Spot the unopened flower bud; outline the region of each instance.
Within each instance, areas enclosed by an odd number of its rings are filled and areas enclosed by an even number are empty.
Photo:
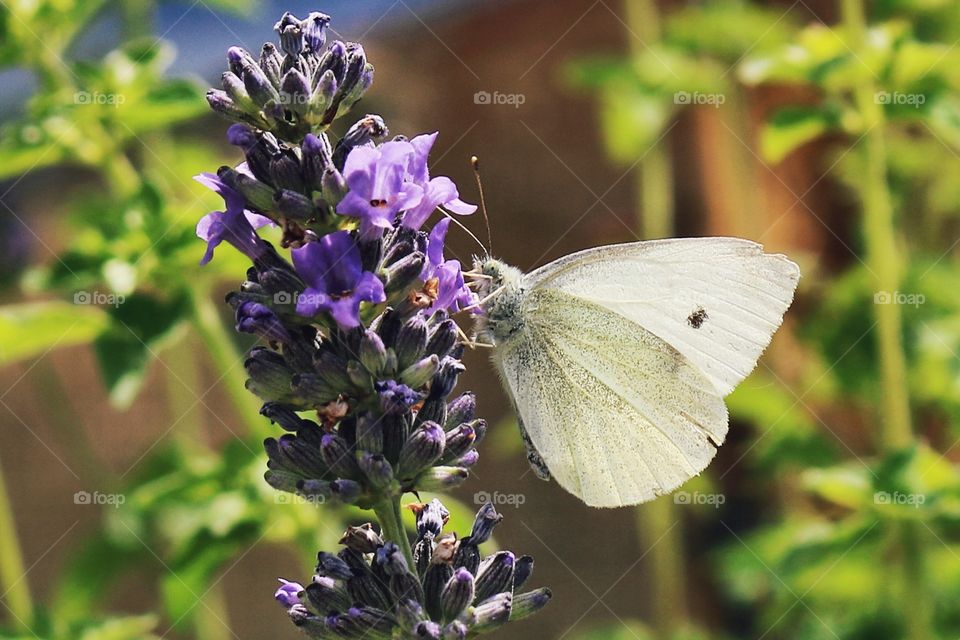
[[[498,593],[506,591],[512,592],[516,558],[511,551],[501,551],[484,560],[479,569],[476,579],[476,596],[478,600],[482,601]]]
[[[379,490],[388,489],[393,482],[394,478],[393,470],[390,464],[383,455],[367,453],[360,456],[359,465],[373,487]]]
[[[474,599],[475,589],[473,576],[468,570],[461,568],[456,570],[444,588],[441,597],[441,614],[443,622],[448,622],[458,617]]]
[[[401,451],[398,464],[398,473],[401,478],[411,478],[437,461],[443,454],[446,439],[445,434],[440,426],[432,422],[427,422],[412,433]]]
[[[351,526],[346,529],[339,542],[348,548],[363,554],[375,552],[383,544],[383,540],[370,523],[366,523],[360,526]]]

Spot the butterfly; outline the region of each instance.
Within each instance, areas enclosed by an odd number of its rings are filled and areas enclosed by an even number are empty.
[[[477,259],[471,272],[476,277],[481,312],[476,316],[475,341],[492,345],[492,360],[515,407],[531,465],[541,478],[551,478],[592,507],[616,507],[642,503],[672,491],[707,467],[728,432],[728,414],[724,399],[754,368],[792,301],[800,276],[798,265],[782,255],[765,254],[760,244],[737,238],[713,237],[656,240],[598,247],[572,254],[527,273],[492,258]]]

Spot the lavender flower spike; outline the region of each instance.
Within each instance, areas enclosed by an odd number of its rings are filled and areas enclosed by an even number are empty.
[[[292,251],[293,263],[298,273],[309,286],[301,295],[297,304],[297,313],[310,318],[321,312],[328,312],[341,328],[352,328],[360,325],[359,306],[362,301],[378,303],[386,299],[382,283],[373,273],[362,271],[360,252],[350,232],[340,231],[326,235],[317,242],[312,242]]]

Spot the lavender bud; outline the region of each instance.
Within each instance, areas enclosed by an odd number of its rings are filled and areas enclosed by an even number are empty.
[[[409,570],[404,557],[397,544],[393,541],[387,541],[382,548],[377,551],[375,561],[384,571],[386,575],[391,576],[400,575],[408,572]]]
[[[446,564],[431,563],[425,571],[423,580],[424,602],[427,610],[431,618],[436,619],[440,619],[442,615],[441,597],[446,586],[452,577],[454,570],[450,565]]]
[[[476,464],[479,458],[479,452],[475,449],[469,451],[462,456],[453,461],[453,465],[456,466],[468,468]]]
[[[318,406],[336,400],[340,394],[338,389],[332,387],[322,378],[314,374],[302,374],[296,373],[289,378],[289,387],[292,392],[293,396],[308,406]]]
[[[322,191],[322,181],[323,173],[330,164],[331,158],[328,139],[324,133],[319,136],[312,134],[307,134],[301,144],[303,173],[307,187],[312,191]]]
[[[448,622],[458,617],[474,599],[475,589],[473,576],[468,570],[461,568],[456,570],[444,588],[441,595],[441,618],[444,622]]]
[[[382,371],[386,363],[386,349],[379,335],[375,332],[370,330],[366,330],[360,344],[359,354],[360,360],[363,365],[371,375],[376,376]]]
[[[271,43],[265,43],[262,47],[259,61],[259,65],[264,74],[272,85],[276,87],[280,87],[281,69],[283,60],[275,45]]]
[[[290,382],[294,372],[289,368],[281,355],[268,349],[262,347],[251,350],[250,356],[243,363],[249,377],[246,384],[247,389],[265,401],[279,401],[292,400],[290,389]]]
[[[313,217],[318,213],[312,201],[301,193],[285,189],[281,189],[274,194],[273,199],[274,206],[280,213],[289,218],[302,220],[306,220]]]
[[[389,640],[392,636],[393,620],[392,616],[384,610],[366,606],[350,607],[345,614],[341,614],[340,618],[348,637]]]
[[[258,127],[261,123],[259,119],[250,115],[233,102],[233,101],[223,90],[209,90],[206,94],[207,101],[212,110],[224,117],[230,120],[247,123]]]
[[[333,480],[330,484],[330,488],[332,495],[342,502],[348,504],[354,503],[361,495],[363,491],[362,485],[354,480],[344,479]]]
[[[494,529],[502,520],[503,516],[497,512],[492,503],[488,502],[481,507],[476,516],[469,539],[473,544],[478,545],[482,544],[490,538]]]
[[[395,293],[406,289],[419,278],[420,273],[422,272],[425,259],[423,253],[419,252],[414,252],[395,262],[383,270],[383,274],[385,281],[385,290],[387,294]]]
[[[318,53],[323,49],[326,41],[326,34],[325,30],[331,20],[331,16],[318,12],[311,12],[301,23],[301,27],[306,47],[309,52]]]
[[[466,469],[458,467],[442,466],[437,466],[427,470],[418,477],[416,483],[416,490],[421,491],[435,491],[439,492],[448,490],[456,487],[463,483],[467,478],[469,473]]]
[[[267,483],[276,490],[291,493],[296,493],[298,484],[301,479],[299,474],[291,471],[271,468],[264,473],[264,478]],[[273,464],[269,460],[268,465]]]
[[[245,150],[252,148],[258,143],[258,138],[253,129],[246,125],[237,123],[232,125],[228,128],[226,136],[229,144],[240,147]]]
[[[436,355],[431,355],[411,365],[400,373],[399,378],[412,388],[421,388],[434,378],[440,368],[440,362]]]
[[[286,72],[282,79],[280,94],[281,104],[298,114],[304,114],[308,110],[311,94],[311,90],[306,77],[298,69],[294,68]]]
[[[321,498],[324,500],[332,495],[329,481],[315,479],[300,480],[297,484],[297,489],[296,493],[302,496],[312,498]]]
[[[468,452],[475,444],[476,438],[476,434],[473,428],[468,424],[461,424],[460,426],[446,433],[446,447],[444,452],[443,461],[449,462],[455,460]]]
[[[242,75],[242,69],[245,62],[253,60],[252,56],[242,47],[232,46],[227,50],[227,55],[228,65],[231,72],[238,76]]]
[[[270,101],[279,102],[279,94],[277,90],[270,82],[260,67],[251,58],[243,63],[241,77],[247,93],[255,104],[261,107]]]
[[[321,456],[332,472],[341,477],[356,478],[360,476],[360,469],[347,442],[339,435],[328,433],[323,436],[321,442]]]
[[[552,599],[552,591],[548,588],[544,587],[530,592],[515,595],[513,599],[512,608],[509,618],[511,621],[515,620],[519,620],[529,616],[543,608]]]
[[[338,169],[343,170],[346,158],[350,151],[355,147],[368,144],[386,137],[389,132],[382,118],[375,114],[369,114],[355,123],[338,143],[333,158],[333,162]]]
[[[510,618],[513,598],[511,593],[507,592],[498,594],[483,602],[474,608],[474,624],[472,630],[480,633],[489,631],[507,622]]]
[[[242,194],[249,206],[262,212],[272,211],[274,207],[274,190],[268,185],[248,175],[240,173],[233,169],[225,167],[218,171],[218,176],[231,187]]]
[[[418,313],[408,320],[400,329],[394,348],[398,358],[398,364],[401,368],[405,368],[417,361],[423,356],[427,342],[428,328],[425,320],[422,315]]]
[[[384,439],[382,420],[368,413],[364,413],[357,418],[356,425],[356,446],[358,450],[378,454],[383,453]]]
[[[327,70],[315,76],[315,86],[308,105],[308,116],[311,122],[323,123],[325,114],[331,105],[337,92],[338,82],[332,70]],[[318,71],[323,68],[319,66]]]
[[[317,374],[325,380],[331,387],[338,388],[348,388],[352,383],[346,374],[346,368],[347,364],[344,359],[330,351],[323,351],[315,362],[315,367]]]
[[[275,24],[274,29],[279,36],[280,44],[281,48],[287,56],[297,57],[303,48],[304,42],[302,25],[300,21],[290,12],[285,12],[279,21]]]
[[[383,455],[367,453],[362,455],[359,461],[359,466],[375,489],[382,490],[388,489],[394,481],[394,476],[392,468],[390,464]]]
[[[476,411],[476,399],[474,393],[467,392],[462,394],[449,403],[447,407],[447,417],[443,427],[448,430],[453,429],[463,423],[468,422],[474,419]]]
[[[269,173],[271,177],[273,186],[279,189],[284,189],[296,192],[303,192],[305,185],[300,163],[298,159],[294,153],[288,149],[284,149],[283,151],[274,155],[269,162]]]
[[[435,537],[440,536],[443,527],[447,522],[450,516],[449,512],[438,499],[435,498],[428,503],[420,505],[410,505],[411,509],[416,513],[416,523],[419,539],[429,534]]]
[[[350,606],[350,602],[348,596],[336,583],[333,579],[317,576],[312,583],[305,588],[308,605],[313,612],[319,615],[323,615],[332,610],[344,609]]]
[[[476,581],[476,597],[480,602],[496,594],[507,591],[512,592],[515,567],[515,555],[509,551],[500,551],[484,560],[479,569]]]
[[[328,167],[323,173],[321,180],[321,188],[323,199],[333,207],[344,198],[348,190],[345,179],[339,171],[332,167]]]
[[[318,553],[316,569],[316,574],[320,576],[338,579],[346,580],[352,577],[353,573],[349,565],[338,556],[321,551]]]
[[[432,398],[443,398],[450,394],[455,386],[460,375],[465,369],[464,365],[454,357],[446,356],[441,362],[440,369],[433,380],[429,397]]]
[[[346,45],[340,40],[333,42],[321,58],[314,76],[314,85],[320,85],[328,71],[337,84],[342,82],[347,63],[348,54]]]
[[[361,554],[372,553],[376,551],[379,547],[383,545],[383,541],[377,532],[375,531],[370,523],[366,523],[360,526],[349,526],[338,543],[345,545],[349,549]]]
[[[427,421],[432,421],[443,425],[446,421],[446,403],[442,400],[426,400],[417,414],[417,425]]]
[[[524,555],[516,560],[514,579],[514,590],[520,589],[528,580],[532,574],[534,566],[534,559],[528,555]]]
[[[221,85],[225,93],[233,102],[238,107],[245,110],[256,110],[256,106],[253,102],[246,89],[242,80],[237,75],[229,71],[225,71],[221,76]]]
[[[421,622],[428,620],[421,604],[413,600],[404,600],[397,606],[396,613],[399,624],[405,631],[411,631]]]
[[[446,438],[444,432],[440,426],[432,422],[427,422],[415,431],[411,435],[401,452],[398,464],[398,472],[401,478],[411,478],[437,461],[443,453]]]
[[[438,325],[431,335],[426,348],[426,353],[435,354],[441,357],[448,356],[457,343],[459,334],[457,330],[456,322],[451,319],[447,319]]]
[[[263,404],[260,410],[260,414],[269,419],[272,423],[279,424],[283,429],[293,432],[313,426],[317,425],[313,422],[302,418],[294,411],[285,405],[270,402]]]
[[[469,630],[465,623],[459,620],[454,620],[444,627],[442,636],[443,640],[463,640],[467,637]]]

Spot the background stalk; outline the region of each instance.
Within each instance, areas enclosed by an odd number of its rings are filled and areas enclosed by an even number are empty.
[[[17,535],[17,528],[4,477],[2,466],[0,466],[0,586],[2,598],[11,615],[13,627],[24,632],[29,632],[33,617],[33,605],[26,574],[21,547]]]

